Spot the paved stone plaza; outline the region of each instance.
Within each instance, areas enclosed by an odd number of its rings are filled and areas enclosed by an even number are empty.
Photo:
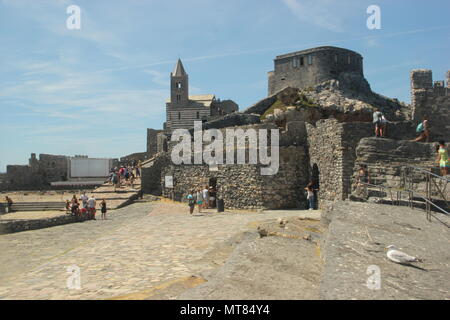
[[[300,211],[288,211],[221,213],[210,211],[204,214],[189,215],[187,206],[166,202],[142,202],[112,212],[106,221],[96,220],[0,236],[0,299],[105,299],[132,294],[186,278],[217,267],[227,258],[226,254],[213,254],[227,240],[248,230],[255,231],[259,222],[299,216]],[[67,281],[71,275],[67,272],[67,267],[76,265],[81,269],[81,290],[67,289]],[[318,211],[312,214],[318,217]]]

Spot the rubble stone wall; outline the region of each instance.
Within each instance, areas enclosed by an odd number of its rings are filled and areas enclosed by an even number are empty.
[[[212,170],[206,165],[174,165],[164,168],[161,178],[161,184],[164,185],[164,177],[168,175],[173,177],[173,188],[163,187],[163,196],[179,201],[185,201],[187,194],[192,191],[210,184],[210,179],[217,179],[217,198],[224,200],[225,209],[264,209],[297,208],[305,206],[305,198],[303,189],[308,181],[307,157],[303,146],[291,147],[280,147],[280,165],[279,170],[275,175],[261,176],[261,165],[247,164],[218,165],[217,170]]]

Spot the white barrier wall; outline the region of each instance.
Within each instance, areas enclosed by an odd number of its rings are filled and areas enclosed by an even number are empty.
[[[100,159],[78,158],[70,158],[70,175],[72,178],[85,177],[107,177],[109,174],[111,163],[111,159]]]

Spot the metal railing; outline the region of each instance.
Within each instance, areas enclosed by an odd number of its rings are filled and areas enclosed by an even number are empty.
[[[379,188],[380,192],[387,189],[390,195],[392,205],[399,205],[402,198],[401,196],[402,192],[408,193],[408,197],[409,207],[414,210],[413,201],[414,197],[418,197],[425,201],[426,205],[427,220],[431,222],[431,217],[435,218],[438,221],[443,224],[448,228],[450,228],[448,224],[437,217],[431,212],[431,205],[437,209],[442,213],[447,214],[445,215],[450,215],[450,212],[447,211],[434,203],[430,200],[415,192],[415,191],[403,188],[397,188],[388,186],[380,185],[376,185],[364,182],[359,181],[358,184],[359,184],[371,187]],[[396,192],[396,197],[397,201],[394,201],[393,191]]]
[[[415,189],[414,186],[416,184],[425,182],[425,194],[420,194],[419,192],[415,192],[419,197],[423,199],[427,198],[426,205],[426,211],[430,213],[431,205],[436,206],[433,202],[433,197],[438,196],[445,204],[448,211],[450,207],[447,191],[447,187],[450,181],[450,179],[446,177],[438,175],[424,168],[422,168],[408,165],[403,167],[402,174],[402,183],[404,188],[411,190]],[[417,182],[414,178],[414,173],[419,173],[423,175],[422,181]],[[441,212],[444,209],[440,208]]]

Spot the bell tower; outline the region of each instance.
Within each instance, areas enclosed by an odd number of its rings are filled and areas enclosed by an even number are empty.
[[[174,70],[171,74],[171,102],[172,106],[176,106],[185,105],[188,101],[189,97],[188,92],[188,76],[184,69],[183,65],[180,59],[178,59]]]

